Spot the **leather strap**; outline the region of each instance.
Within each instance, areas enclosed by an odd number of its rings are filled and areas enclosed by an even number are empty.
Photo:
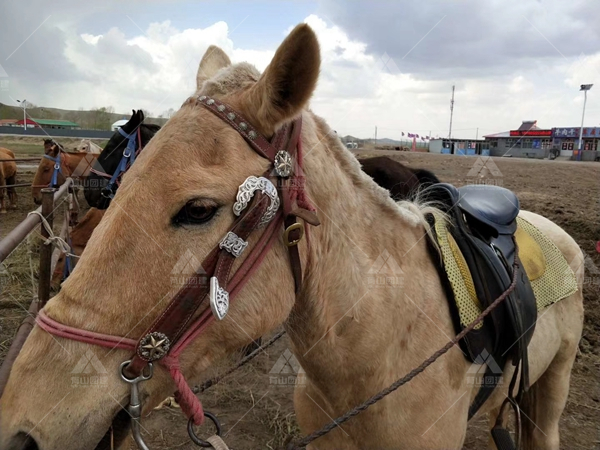
[[[235,260],[234,256],[225,249],[220,249],[218,244],[203,262],[201,267],[196,275],[188,280],[185,286],[178,291],[165,310],[154,322],[146,332],[144,336],[154,332],[158,332],[164,334],[172,344],[176,343],[183,333],[200,306],[205,301],[209,291],[209,280],[211,276],[217,276],[219,282],[226,286],[231,268]],[[270,202],[270,198],[266,195],[257,192],[247,210],[239,217],[230,230],[244,240],[256,229]],[[140,375],[149,361],[140,354],[138,345],[138,350],[126,370],[126,374],[131,377],[136,377]]]

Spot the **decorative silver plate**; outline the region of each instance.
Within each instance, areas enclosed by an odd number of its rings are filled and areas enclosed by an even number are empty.
[[[236,257],[239,257],[248,245],[248,242],[239,237],[233,232],[229,231],[219,244],[219,247],[226,250]]]
[[[280,205],[280,200],[275,187],[271,181],[264,177],[249,176],[238,189],[236,200],[233,206],[233,211],[236,216],[239,216],[246,207],[254,195],[254,192],[258,190],[270,197],[271,201],[269,206],[260,221],[259,226],[262,226],[269,222],[275,215]]]
[[[143,337],[140,342],[138,348],[138,352],[139,356],[148,361],[154,361],[163,358],[167,353],[170,347],[170,340],[165,334],[158,332],[153,332]]]
[[[274,169],[278,176],[286,178],[290,176],[292,172],[292,159],[289,153],[285,150],[281,150],[277,152],[274,161]]]
[[[218,320],[222,320],[226,315],[228,311],[229,307],[229,295],[227,291],[220,287],[217,277],[212,276],[210,280],[210,303],[211,309],[214,315]]]

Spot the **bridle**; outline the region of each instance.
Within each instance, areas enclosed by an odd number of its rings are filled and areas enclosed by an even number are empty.
[[[53,157],[47,154],[43,154],[43,158],[48,159],[54,162],[53,174],[52,175],[51,180],[49,184],[42,187],[50,187],[54,188],[58,187],[58,174],[65,176],[62,170],[62,163],[63,151],[59,148],[57,156]],[[56,146],[58,145],[54,144]]]
[[[113,189],[115,185],[119,186],[120,180],[123,175],[135,161],[136,157],[141,151],[143,149],[141,139],[141,124],[132,133],[127,133],[120,127],[118,131],[127,141],[127,145],[123,152],[120,162],[112,175],[106,173],[92,168],[89,171],[93,173],[109,180],[108,184],[102,189],[101,194],[104,198],[112,199],[114,195]]]
[[[41,328],[53,335],[113,349],[118,348],[134,352],[133,357],[120,365],[121,378],[131,386],[128,411],[132,419],[132,432],[139,449],[148,449],[140,434],[141,406],[138,384],[153,377],[153,363],[158,362],[168,370],[177,387],[176,397],[188,419],[188,432],[193,442],[202,447],[211,447],[210,443],[197,438],[192,426],[202,424],[206,415],[212,420],[220,435],[220,426],[214,415],[204,411],[200,402],[187,383],[181,371],[179,359],[182,352],[215,320],[221,320],[227,315],[230,303],[260,266],[284,226],[283,242],[288,249],[296,294],[302,285],[302,270],[298,245],[304,234],[304,225],[298,218],[314,226],[319,225],[319,221],[305,194],[301,138],[302,118],[298,117],[290,123],[283,125],[270,140],[263,136],[239,113],[222,101],[203,95],[189,100],[185,104],[199,103],[236,130],[256,153],[270,161],[272,166],[261,177],[249,176],[239,188],[232,211],[237,217],[230,229],[208,255],[197,272],[177,293],[163,312],[145,332],[139,340],[87,331],[62,324],[52,319],[41,310],[35,321]],[[248,249],[248,238],[260,229],[264,230],[253,247]],[[234,262],[244,253],[248,256],[232,274]],[[197,313],[208,297],[209,305]]]

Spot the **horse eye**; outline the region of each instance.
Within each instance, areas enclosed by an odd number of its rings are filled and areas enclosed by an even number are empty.
[[[209,200],[191,200],[173,217],[172,221],[174,225],[197,224],[202,224],[210,221],[215,215],[219,208],[217,204]]]

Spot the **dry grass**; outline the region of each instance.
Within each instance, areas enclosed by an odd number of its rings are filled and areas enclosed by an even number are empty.
[[[39,247],[40,243],[38,235],[34,232],[15,249],[11,254],[0,266],[0,315],[2,319],[2,326],[0,326],[0,362],[4,359],[14,335],[19,325],[26,316],[29,307],[32,301],[37,298],[37,285],[39,266]]]

